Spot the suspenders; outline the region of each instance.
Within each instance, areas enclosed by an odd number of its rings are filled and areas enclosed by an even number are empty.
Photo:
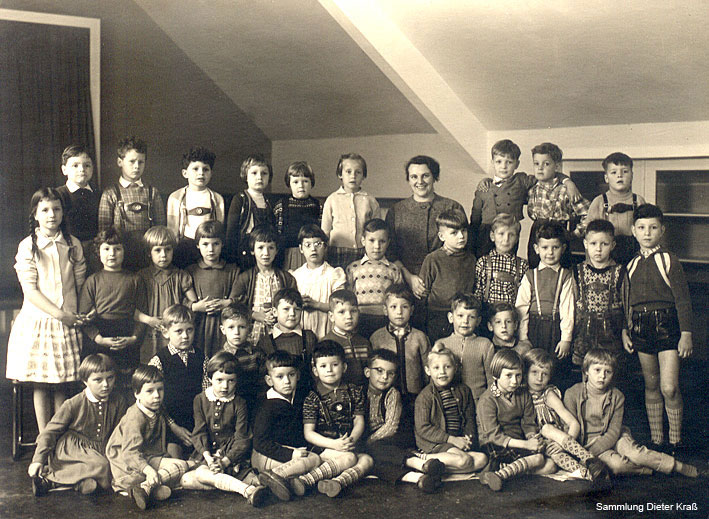
[[[485,280],[486,278],[483,296],[483,301],[489,301],[490,289],[492,280],[494,273],[493,271],[492,262],[487,254],[484,256],[485,266]],[[515,268],[514,281],[518,288],[519,286],[522,276],[521,273],[521,262],[520,258],[516,257],[514,259]]]
[[[121,216],[120,226],[123,231],[125,228],[125,223],[127,220],[127,216],[126,209],[130,210],[131,212],[138,213],[143,211],[145,204],[140,202],[126,203],[123,199],[118,184],[112,184],[109,188],[115,196],[117,205]],[[153,225],[152,206],[152,201],[154,194],[154,190],[152,186],[148,186],[148,201],[147,205],[148,219],[151,226]]]
[[[560,295],[564,280],[564,270],[562,267],[558,273],[557,285],[556,288],[553,305],[552,316],[555,317],[558,313],[560,299]],[[534,297],[536,302],[538,314],[541,318],[542,314],[541,304],[537,288],[538,284],[538,269],[534,269],[532,272],[533,281],[531,285]]]

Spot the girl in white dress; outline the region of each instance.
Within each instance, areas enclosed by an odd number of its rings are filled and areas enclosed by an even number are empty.
[[[59,408],[66,398],[68,382],[78,381],[78,369],[80,364],[81,336],[78,326],[83,322],[77,312],[77,295],[85,279],[86,269],[81,243],[67,232],[63,216],[63,205],[55,189],[43,188],[34,193],[31,199],[30,224],[30,235],[19,243],[15,267],[24,295],[23,307],[14,322],[9,338],[6,375],[8,379],[34,383],[34,405],[39,432],[43,431],[51,416],[51,401],[52,395],[55,410]]]

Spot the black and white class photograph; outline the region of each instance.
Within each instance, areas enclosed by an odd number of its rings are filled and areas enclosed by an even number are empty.
[[[709,4],[700,0],[0,0],[0,517],[8,519],[181,518],[344,519],[611,518],[709,518],[709,492]]]

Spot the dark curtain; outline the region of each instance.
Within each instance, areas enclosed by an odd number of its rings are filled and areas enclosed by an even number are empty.
[[[18,242],[28,234],[29,202],[32,194],[40,187],[61,185],[66,181],[61,172],[61,151],[71,143],[84,144],[95,150],[91,112],[89,54],[89,29],[67,27],[0,20],[0,131],[0,295],[4,298],[19,295],[19,288],[13,267]]]

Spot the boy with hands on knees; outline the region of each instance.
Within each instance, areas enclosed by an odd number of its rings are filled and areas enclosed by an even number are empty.
[[[295,494],[303,495],[307,489],[317,485],[318,491],[334,498],[346,487],[351,486],[364,477],[374,464],[372,458],[368,454],[356,453],[359,442],[365,430],[365,417],[366,403],[362,387],[344,381],[343,376],[348,368],[343,347],[334,341],[325,340],[318,343],[313,353],[312,368],[316,380],[315,387],[307,396],[303,405],[303,426],[305,439],[319,454],[323,463],[309,472],[293,479],[291,485]]]

